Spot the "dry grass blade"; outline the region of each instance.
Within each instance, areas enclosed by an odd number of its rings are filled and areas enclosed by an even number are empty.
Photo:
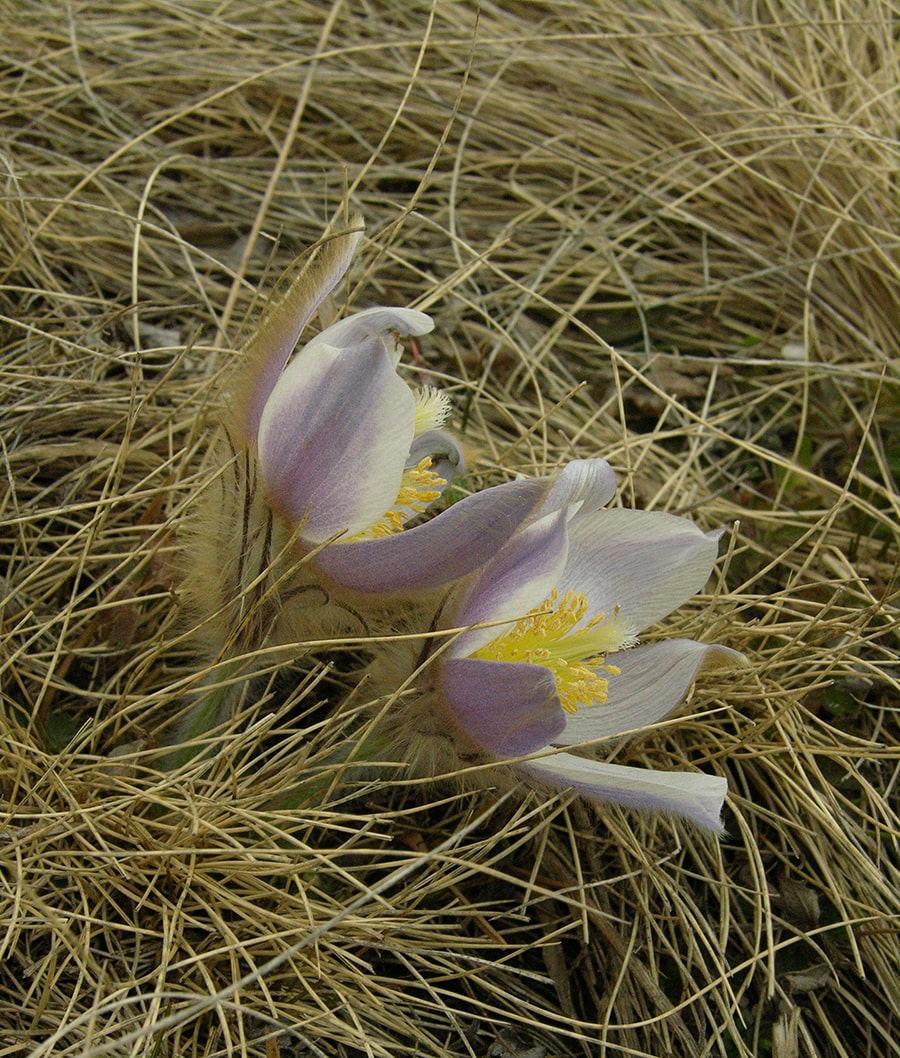
[[[0,690],[0,1056],[378,1056],[707,1055],[835,1058],[896,1055],[900,921],[897,565],[900,507],[897,207],[898,48],[890,3],[874,0],[812,6],[798,3],[397,3],[390,0],[48,4],[1,12],[0,378],[4,478],[0,507],[3,572]],[[678,717],[600,753],[637,766],[715,771],[730,778],[728,834],[720,844],[671,821],[525,795],[505,801],[415,781],[360,780],[339,761],[373,706],[357,678],[360,641],[298,644],[293,665],[269,657],[206,753],[165,776],[154,767],[155,747],[174,715],[231,673],[205,662],[182,612],[177,560],[188,509],[213,473],[205,454],[214,396],[277,274],[317,239],[342,203],[364,215],[369,235],[342,296],[350,305],[419,303],[437,318],[409,376],[448,387],[477,464],[472,487],[599,454],[618,468],[622,504],[670,510],[734,528],[716,581],[664,630],[741,648],[753,661],[747,673],[704,679]]]

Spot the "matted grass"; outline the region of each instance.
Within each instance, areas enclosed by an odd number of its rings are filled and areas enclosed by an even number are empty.
[[[877,1056],[895,1054],[898,1016],[898,525],[897,45],[888,2],[831,4],[418,3],[122,3],[5,8],[0,281],[4,461],[0,899],[0,1056],[426,1055]],[[314,242],[344,200],[364,214],[369,235],[340,302],[416,304],[437,318],[409,375],[450,389],[466,441],[481,455],[468,488],[559,465],[572,456],[605,455],[619,470],[621,504],[670,510],[732,529],[710,588],[657,630],[725,643],[748,653],[748,671],[704,677],[679,715],[601,752],[639,766],[717,771],[730,779],[727,835],[720,843],[675,822],[528,794],[500,797],[412,780],[353,782],[332,754],[370,711],[361,641],[298,644],[294,665],[275,665],[217,737],[218,753],[163,776],[153,763],[170,718],[216,677],[180,607],[178,554],[191,501],[212,473],[205,454],[219,383],[282,268]],[[279,808],[295,783],[313,778],[330,799]]]

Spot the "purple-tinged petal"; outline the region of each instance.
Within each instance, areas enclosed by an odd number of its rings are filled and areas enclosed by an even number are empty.
[[[701,668],[734,668],[747,663],[743,655],[727,647],[684,639],[671,639],[609,655],[606,662],[620,668],[620,675],[608,675],[608,697],[605,703],[579,708],[577,712],[568,716],[565,731],[554,741],[561,745],[572,745],[602,738],[612,737],[658,722],[680,704]]]
[[[315,310],[342,278],[350,264],[363,232],[362,220],[357,217],[351,221],[356,230],[341,233],[323,243],[294,279],[283,298],[268,308],[258,328],[242,353],[245,360],[246,391],[234,393],[233,401],[239,422],[249,439],[255,439],[264,407],[272,392],[299,337]]]
[[[432,318],[419,310],[391,307],[373,307],[353,314],[334,323],[308,342],[306,348],[312,351],[321,345],[345,348],[367,344],[373,339],[377,340],[395,368],[398,364],[402,351],[402,338],[411,335],[419,336],[430,332],[434,326]]]
[[[571,517],[592,513],[603,507],[614,497],[616,490],[615,474],[609,463],[601,458],[571,460],[560,470],[541,510],[541,515],[567,508]]]
[[[506,546],[480,570],[467,590],[466,596],[454,619],[458,627],[505,620],[516,621],[545,601],[556,585],[565,566],[568,551],[565,510],[546,515],[515,534]],[[495,626],[462,634],[450,650],[453,656],[470,655],[509,630],[510,626]]]
[[[441,477],[447,483],[464,474],[466,467],[465,455],[460,444],[451,434],[439,429],[433,429],[424,432],[415,438],[411,445],[406,466],[414,467],[424,458],[429,457],[432,461],[430,469]]]
[[[586,594],[592,611],[611,613],[618,604],[623,622],[634,632],[647,628],[684,603],[704,586],[715,564],[721,531],[705,533],[690,521],[667,513],[614,509],[607,509],[573,520],[569,526],[570,559],[559,587],[562,594],[569,589]]]
[[[562,753],[524,763],[522,768],[558,789],[573,788],[591,800],[618,804],[628,808],[668,812],[684,817],[715,833],[722,833],[721,814],[728,783],[724,778],[703,773],[681,772],[661,772],[592,761],[570,754]]]
[[[376,342],[367,347],[342,350],[319,344],[312,356],[300,353],[283,372],[264,409],[259,428],[259,464],[264,487],[273,508],[301,528],[302,540],[316,544],[343,530],[352,535],[370,525],[387,512],[396,501],[414,427],[415,399]]]
[[[541,479],[523,479],[502,484],[465,498],[427,522],[391,536],[331,545],[317,555],[313,561],[318,569],[342,586],[363,593],[377,594],[411,592],[443,586],[470,574],[503,547],[525,519],[531,515],[546,494],[547,482]]]
[[[564,714],[559,702],[552,673],[542,666],[525,663],[508,663],[465,658],[452,658],[440,664],[440,677],[443,700],[464,736],[495,755],[506,758],[529,754],[544,747],[560,733],[564,724]]]

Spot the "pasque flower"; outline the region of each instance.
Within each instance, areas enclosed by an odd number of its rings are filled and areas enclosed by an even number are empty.
[[[410,592],[446,584],[470,573],[506,542],[520,523],[532,514],[546,492],[548,482],[535,479],[507,483],[463,499],[438,517],[404,531],[405,524],[423,513],[465,464],[459,443],[442,428],[449,404],[444,396],[429,387],[417,394],[396,374],[404,337],[428,334],[434,324],[428,315],[411,309],[378,307],[364,310],[332,324],[290,355],[312,312],[344,274],[360,235],[356,231],[333,239],[298,281],[301,294],[288,296],[270,310],[248,348],[246,375],[234,406],[233,432],[242,433],[257,459],[259,484],[269,508],[293,534],[295,546],[329,582],[362,593]]]
[[[613,470],[601,459],[568,463],[536,515],[471,579],[446,617],[454,627],[481,626],[461,633],[436,662],[438,702],[459,746],[505,759],[526,756],[549,746],[560,747],[612,737],[660,720],[680,703],[701,667],[741,664],[744,657],[729,648],[676,638],[637,647],[637,634],[677,608],[703,586],[715,563],[719,532],[705,533],[688,520],[665,513],[602,508],[614,495]],[[603,763],[562,751],[520,764],[531,776],[555,787],[574,787],[592,799],[677,813],[713,830],[720,829],[720,814],[727,787],[723,778],[704,774],[659,772]]]
[[[227,392],[222,422],[211,451],[218,468],[199,495],[191,524],[186,528],[183,597],[208,652],[228,661],[228,677],[280,658],[295,657],[304,642],[364,627],[370,630],[383,616],[391,598],[425,593],[466,576],[498,550],[545,499],[549,480],[513,481],[465,498],[424,523],[405,528],[428,509],[463,466],[461,445],[443,427],[449,401],[431,387],[414,392],[396,373],[404,337],[428,333],[434,324],[427,314],[403,308],[372,307],[329,325],[294,352],[305,326],[346,272],[363,232],[357,220],[349,228],[326,239],[300,267],[281,298],[273,299],[241,355]],[[205,692],[179,725],[176,740],[187,743],[222,721],[245,688],[237,679]],[[174,765],[197,751],[189,747],[168,757]]]
[[[206,638],[232,670],[295,651],[298,645],[359,622],[369,631],[406,625],[417,635],[466,628],[439,653],[390,734],[396,746],[420,730],[410,713],[434,692],[431,730],[462,760],[470,752],[503,760],[613,736],[656,721],[678,705],[702,665],[739,662],[736,651],[682,639],[637,647],[636,635],[685,601],[705,583],[715,561],[718,536],[668,514],[602,509],[616,491],[612,470],[604,460],[573,461],[555,477],[518,479],[463,498],[432,517],[429,508],[464,467],[463,449],[444,427],[449,401],[430,386],[416,392],[397,374],[404,339],[429,334],[434,322],[423,312],[405,308],[371,307],[333,323],[296,350],[303,329],[346,272],[362,233],[359,225],[325,240],[269,310],[244,350],[215,451],[222,457],[198,508],[186,586]],[[553,786],[575,786],[594,798],[680,813],[714,830],[718,825],[726,783],[715,776],[658,773],[610,765],[559,752],[520,764],[536,778]],[[186,742],[216,725],[243,691],[238,680],[211,689],[189,713],[179,729]],[[373,678],[412,647],[413,635],[372,663]]]

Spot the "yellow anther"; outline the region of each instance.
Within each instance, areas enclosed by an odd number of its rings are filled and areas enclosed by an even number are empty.
[[[599,672],[614,676],[620,673],[618,667],[604,663],[607,654],[633,644],[634,639],[618,616],[618,607],[609,619],[604,613],[597,614],[581,627],[576,629],[587,611],[587,598],[582,594],[569,591],[561,599],[555,588],[544,602],[518,621],[513,627],[473,654],[474,658],[512,662],[527,662],[541,665],[553,671],[561,704],[565,711],[574,714],[579,706],[601,704],[607,699],[608,679]]]
[[[352,541],[378,538],[392,535],[402,530],[406,522],[425,511],[430,503],[439,498],[446,481],[430,468],[432,461],[430,457],[425,457],[414,467],[408,467],[404,470],[399,491],[394,506],[375,522],[348,539]]]

